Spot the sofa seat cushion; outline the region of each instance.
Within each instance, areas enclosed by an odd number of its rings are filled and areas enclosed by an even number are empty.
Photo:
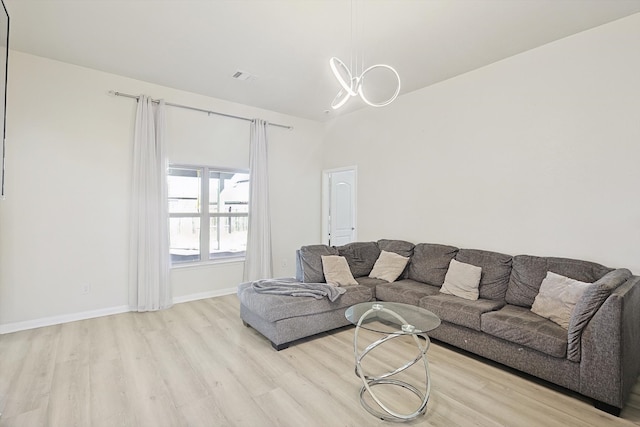
[[[345,257],[355,279],[356,278],[364,276],[368,276],[380,254],[380,250],[376,242],[353,242],[336,248],[339,255]]]
[[[274,322],[289,318],[304,316],[348,308],[352,305],[373,300],[374,293],[371,288],[359,285],[344,287],[346,292],[333,303],[327,298],[316,299],[312,297],[306,297],[258,293],[252,288],[251,283],[247,282],[239,285],[237,294],[241,303],[251,311],[269,322]]]
[[[356,278],[356,280],[360,285],[369,287],[370,288],[375,290],[376,286],[382,284],[388,284],[388,282],[382,279],[378,279],[369,277],[367,276],[363,276],[365,277],[360,277]]]
[[[417,281],[437,286],[442,286],[451,261],[459,251],[457,247],[435,244],[420,243],[415,246],[412,258],[411,258],[408,270],[408,278]]]
[[[518,255],[513,258],[512,270],[505,299],[508,304],[516,305],[528,308],[531,307],[539,291],[540,286],[548,271],[583,282],[594,283],[612,270],[599,264],[586,261],[565,258],[545,257],[539,257],[527,255]]]
[[[481,267],[482,273],[479,289],[479,298],[488,299],[503,301],[506,294],[512,267],[512,256],[500,253],[482,250],[470,249],[460,249],[455,258],[459,262]]]
[[[533,313],[527,308],[511,305],[507,305],[500,310],[481,314],[481,331],[505,340],[536,350],[554,357],[565,358],[567,350],[567,331],[555,323]]]
[[[414,305],[418,305],[420,300],[426,296],[438,294],[440,289],[439,287],[429,285],[409,279],[402,280],[390,283],[384,283],[376,286],[375,291],[376,299],[383,301],[396,302]]]
[[[422,298],[418,305],[434,313],[443,321],[481,331],[481,315],[488,312],[498,310],[504,306],[505,302],[485,299],[470,300],[451,295],[441,294]]]

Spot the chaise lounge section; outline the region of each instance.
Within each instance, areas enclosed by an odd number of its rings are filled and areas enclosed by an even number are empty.
[[[326,298],[317,299],[310,297],[305,297],[259,293],[253,287],[251,281],[238,286],[238,296],[240,300],[240,315],[245,325],[252,327],[269,339],[273,348],[279,351],[288,347],[294,341],[351,324],[344,315],[347,308],[358,303],[374,300],[374,289],[361,285],[345,287],[345,292],[340,298],[333,302]],[[337,249],[321,245],[302,248],[305,253],[309,252],[311,257],[317,260],[321,264],[307,265],[305,279],[299,282],[314,283],[325,283],[320,254],[332,255],[337,253]]]

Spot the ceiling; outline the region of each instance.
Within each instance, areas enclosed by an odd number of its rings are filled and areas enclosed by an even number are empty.
[[[328,62],[333,55],[349,64],[353,45],[366,64],[385,63],[397,69],[402,81],[401,94],[413,91],[550,42],[640,11],[640,0],[354,0],[353,8],[348,0],[4,0],[11,19],[10,45],[12,49],[183,90],[319,121],[366,106],[358,97],[336,112],[329,107],[340,86],[331,73]],[[381,74],[369,83],[385,93],[393,93],[392,84]],[[245,82],[231,77],[238,69],[256,76]]]

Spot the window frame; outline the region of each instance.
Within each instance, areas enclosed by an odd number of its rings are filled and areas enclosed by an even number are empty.
[[[236,255],[227,256],[219,258],[211,258],[210,240],[211,226],[211,218],[218,218],[218,231],[219,229],[220,219],[224,219],[236,217],[244,217],[248,218],[249,213],[247,207],[247,212],[210,212],[210,186],[211,172],[226,173],[239,173],[246,174],[250,176],[249,169],[222,167],[177,163],[169,163],[167,173],[171,169],[183,169],[200,171],[200,195],[201,205],[199,213],[168,213],[169,220],[172,218],[199,218],[200,222],[200,231],[199,242],[200,246],[199,255],[199,259],[179,262],[174,262],[170,259],[170,268],[177,268],[201,265],[234,262],[244,262],[246,256],[246,252]],[[167,194],[169,204],[170,198]]]

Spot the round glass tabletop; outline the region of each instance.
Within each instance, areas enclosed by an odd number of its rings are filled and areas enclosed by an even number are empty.
[[[350,307],[346,310],[345,315],[348,320],[356,326],[364,314],[368,314],[359,327],[376,332],[387,333],[422,334],[432,330],[439,326],[441,321],[435,314],[423,308],[417,306],[401,303],[377,301],[360,303]]]

